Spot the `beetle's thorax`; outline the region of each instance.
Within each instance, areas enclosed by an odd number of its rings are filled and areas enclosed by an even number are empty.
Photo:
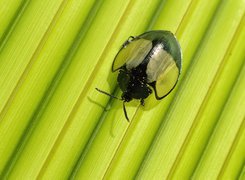
[[[141,64],[141,65],[135,68],[133,68],[129,70],[125,68],[122,68],[119,72],[119,73],[118,79],[119,85],[123,92],[122,97],[123,100],[127,102],[131,101],[133,99],[131,98],[138,99],[144,99],[150,95],[152,91],[151,90],[148,86],[147,83],[147,77],[145,72],[146,66],[146,65]]]

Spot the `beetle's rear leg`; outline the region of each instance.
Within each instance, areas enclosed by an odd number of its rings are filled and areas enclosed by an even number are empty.
[[[145,104],[144,99],[141,99],[140,102],[143,107]]]

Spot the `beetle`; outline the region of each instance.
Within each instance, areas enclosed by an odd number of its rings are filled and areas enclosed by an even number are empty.
[[[130,36],[123,44],[121,48],[115,57],[112,66],[112,72],[120,71],[117,78],[118,84],[123,93],[122,92],[121,98],[116,97],[106,92],[96,88],[96,90],[109,96],[123,101],[123,108],[126,119],[129,121],[125,107],[125,103],[130,101],[133,99],[139,99],[141,104],[144,105],[144,100],[154,91],[155,96],[158,101],[165,97],[173,90],[177,83],[181,72],[182,66],[182,53],[181,48],[176,38],[173,33],[169,31],[159,30],[145,32],[138,36]]]

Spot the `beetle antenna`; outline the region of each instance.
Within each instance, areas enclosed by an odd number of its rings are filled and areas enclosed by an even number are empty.
[[[129,120],[126,109],[125,105],[125,101],[123,101],[123,108],[125,116],[128,122],[129,122]]]
[[[97,88],[94,88],[101,93],[102,93],[110,97],[116,99],[121,100],[123,100],[113,95],[101,90]]]

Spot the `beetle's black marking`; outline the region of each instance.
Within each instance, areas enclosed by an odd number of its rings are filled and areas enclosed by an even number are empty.
[[[137,67],[130,70],[126,69],[126,67],[124,66],[119,70],[118,81],[119,86],[122,90],[123,91],[122,98],[124,101],[128,102],[132,100],[133,99],[144,99],[148,97],[152,92],[152,91],[147,84],[146,65],[148,64],[144,64],[142,63]]]

